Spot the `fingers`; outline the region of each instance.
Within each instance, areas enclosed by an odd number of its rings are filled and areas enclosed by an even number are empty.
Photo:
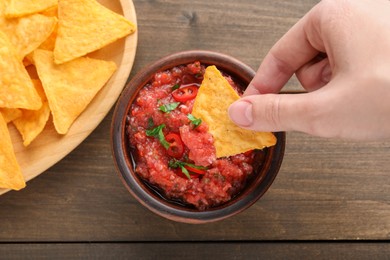
[[[299,115],[305,114],[302,107],[302,95],[290,95],[265,94],[261,95],[253,95],[245,97],[234,103],[229,107],[229,115],[233,122],[244,128],[257,131],[282,131],[297,130],[295,125],[298,124],[297,117],[299,120]],[[298,106],[302,108],[298,111]],[[289,111],[295,111],[294,114]]]
[[[332,71],[329,62],[328,58],[325,58],[319,61],[316,59],[304,65],[295,73],[298,79],[302,85],[307,91],[311,92],[321,88],[328,83],[331,79],[332,75]]]
[[[322,43],[321,37],[317,29],[319,23],[319,19],[315,6],[311,11],[295,24],[271,49],[262,62],[256,74],[243,95],[246,96],[256,94],[278,93],[285,84],[295,72],[305,64],[312,60],[318,53],[323,52],[325,48]]]
[[[326,93],[318,94],[319,91],[301,94],[273,94],[253,95],[244,97],[232,104],[229,109],[229,115],[233,122],[239,126],[250,130],[271,132],[284,131],[298,131],[308,133],[313,135],[322,136],[334,133],[322,131],[326,129],[320,127],[321,123],[326,116],[331,113],[332,108],[329,104],[331,98]]]

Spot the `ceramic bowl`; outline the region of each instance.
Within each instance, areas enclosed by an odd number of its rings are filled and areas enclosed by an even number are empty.
[[[127,141],[125,129],[126,123],[126,116],[131,108],[131,105],[141,88],[149,81],[156,72],[163,71],[178,65],[187,64],[191,62],[198,61],[206,65],[215,65],[221,70],[230,75],[243,86],[247,86],[255,73],[251,68],[234,58],[220,53],[198,50],[200,51],[187,51],[173,54],[163,58],[146,67],[135,76],[126,86],[117,103],[113,116],[111,131],[112,152],[117,171],[124,184],[129,191],[140,203],[153,212],[161,216],[174,221],[189,223],[203,223],[221,220],[241,212],[249,207],[257,201],[269,188],[277,175],[283,159],[286,137],[284,132],[273,133],[277,136],[277,144],[273,147],[264,149],[256,154],[254,168],[255,173],[242,191],[228,202],[222,205],[216,207],[201,211],[166,199],[135,173],[135,162],[132,155],[132,151],[129,146]]]

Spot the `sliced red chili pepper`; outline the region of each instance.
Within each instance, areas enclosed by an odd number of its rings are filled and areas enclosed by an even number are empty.
[[[181,102],[186,102],[186,101],[194,99],[196,96],[198,91],[198,87],[194,85],[190,85],[178,89],[172,92],[172,95],[175,100]]]
[[[196,174],[202,175],[206,173],[206,170],[202,169],[195,168],[187,165],[185,165],[184,168],[185,168],[189,171]],[[192,174],[191,175],[192,177]]]
[[[175,158],[181,158],[184,152],[184,146],[179,134],[174,133],[170,133],[165,136],[166,141],[169,143],[169,146],[167,150],[168,155]]]
[[[187,179],[189,178],[180,170],[176,173],[179,177],[181,177]],[[190,178],[193,179],[195,179],[199,177],[199,174],[190,174]]]

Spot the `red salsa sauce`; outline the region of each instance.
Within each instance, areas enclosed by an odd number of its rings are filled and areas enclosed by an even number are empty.
[[[135,170],[138,175],[150,185],[158,189],[159,193],[169,200],[178,201],[186,205],[202,210],[217,206],[229,201],[245,187],[246,182],[253,172],[254,151],[217,159],[215,153],[215,148],[213,144],[213,137],[208,131],[208,126],[198,118],[193,117],[191,113],[195,98],[204,75],[205,66],[199,62],[177,66],[165,71],[157,72],[153,77],[139,92],[127,116],[126,131],[132,155],[136,164]],[[239,88],[229,75],[223,74],[229,82],[239,93]]]

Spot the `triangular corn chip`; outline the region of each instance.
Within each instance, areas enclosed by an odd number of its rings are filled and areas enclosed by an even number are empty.
[[[55,42],[57,37],[57,27],[56,27],[51,34],[38,48],[41,49],[53,51],[55,46]]]
[[[135,25],[122,16],[108,9],[100,4],[95,0],[59,0],[58,7],[58,37],[55,44],[54,55],[56,64],[61,64],[99,49],[113,42],[134,32],[135,30]]]
[[[11,139],[7,125],[1,113],[0,114],[0,188],[5,188],[10,189],[19,190],[25,187],[25,181],[20,168],[16,159],[13,148]]]
[[[0,107],[13,108],[38,109],[40,108],[42,104],[41,99],[36,91],[30,78],[21,60],[18,59],[14,47],[10,42],[5,34],[0,31],[0,103]]]
[[[38,80],[33,80],[34,85],[42,100],[43,104],[41,108],[37,110],[21,110],[22,114],[23,115],[12,121],[22,136],[24,146],[28,146],[43,130],[50,115],[50,108],[40,81]]]
[[[6,17],[5,16],[6,2],[4,2],[3,0],[1,1],[0,2],[0,25],[2,25],[6,23],[7,21]]]
[[[44,15],[39,14],[35,14],[19,18],[5,19],[0,6],[0,29],[7,35],[11,42],[15,46],[18,56],[21,60],[28,54],[40,46],[52,33],[56,26],[57,22],[57,18],[53,16],[49,17]]]
[[[55,46],[55,43],[57,36],[58,22],[51,34],[39,47],[41,49],[53,51]],[[49,9],[43,13],[44,15],[52,17],[57,17],[58,8],[57,7]]]
[[[6,123],[8,123],[14,120],[22,115],[22,111],[20,109],[14,108],[0,108],[0,114],[1,112],[3,116]]]
[[[53,16],[57,17],[58,15],[58,0],[55,0],[56,4],[56,5],[41,12],[40,13],[46,16]]]
[[[254,149],[262,149],[276,144],[276,138],[272,133],[266,132],[256,132],[240,128],[231,121],[228,115],[228,108],[232,103],[240,98],[240,97],[221,73],[214,65],[207,67],[204,75],[204,79],[199,89],[193,108],[192,114],[196,117],[200,118],[209,126],[209,132],[213,135],[217,158],[234,155]]]
[[[41,81],[52,112],[54,125],[58,133],[65,134],[74,121],[88,105],[96,94],[106,83],[116,69],[116,64],[113,62],[82,57],[60,65],[54,64],[53,57],[53,52],[37,49],[33,54],[34,63],[37,69],[38,75]]]
[[[40,12],[44,11],[57,5],[58,1],[59,0],[8,0],[6,7],[5,14],[7,18],[18,17]]]

